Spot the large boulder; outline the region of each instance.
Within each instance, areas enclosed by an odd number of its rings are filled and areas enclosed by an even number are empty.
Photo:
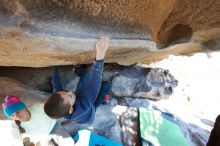
[[[135,66],[131,66],[120,71],[119,74],[114,77],[112,81],[112,91],[115,96],[122,97],[130,96],[131,97],[137,97],[148,98],[154,100],[166,99],[173,93],[174,89],[177,85],[177,80],[170,74],[168,70],[166,70],[159,68],[145,68],[137,65]]]
[[[16,0],[12,1],[4,0],[0,0],[0,66],[18,66],[41,67],[56,65],[87,63],[91,62],[94,58],[94,51],[95,43],[100,35],[104,33],[110,36],[112,40],[106,59],[107,62],[116,62],[125,65],[130,65],[137,62],[142,63],[147,63],[164,58],[171,54],[188,54],[204,50],[200,45],[213,40],[219,40],[220,34],[220,25],[219,10],[220,4],[219,0],[204,0],[200,1],[196,0],[171,0],[167,1],[153,0],[130,0],[114,1],[106,0],[102,1],[88,0],[67,1],[57,0],[48,1],[44,0]],[[175,44],[180,45],[172,47],[166,47]],[[165,48],[164,51],[157,48]]]

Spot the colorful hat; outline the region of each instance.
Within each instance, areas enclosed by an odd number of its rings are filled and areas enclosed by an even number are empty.
[[[9,119],[12,115],[12,114],[19,111],[27,108],[25,104],[22,102],[21,101],[19,97],[12,95],[7,95],[4,100],[5,100],[3,104],[4,115],[5,114]]]

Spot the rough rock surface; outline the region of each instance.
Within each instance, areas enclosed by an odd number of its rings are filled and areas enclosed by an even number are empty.
[[[112,95],[119,97],[123,97],[127,96],[147,98],[154,100],[166,99],[172,94],[174,89],[177,85],[177,80],[170,74],[168,70],[166,70],[159,68],[145,68],[138,65],[134,65],[127,67],[123,67],[115,64],[111,65],[106,64],[103,74],[103,80],[106,80],[112,83]],[[45,92],[52,92],[51,76],[53,67],[34,69],[36,68],[19,68],[13,67],[8,68],[2,67],[1,69],[0,76],[12,78],[21,82],[26,85]],[[79,77],[73,74],[73,66],[68,66],[62,67],[58,67],[62,77],[63,88],[68,91],[72,90],[73,92],[76,88],[77,84],[79,80]]]
[[[128,146],[135,146],[140,145],[140,141],[139,124],[139,120],[138,109],[133,107],[119,106],[115,106],[112,111],[116,114],[120,124],[121,128],[122,141],[123,145]]]
[[[114,77],[113,76],[112,85],[112,91],[115,96],[122,97],[128,96],[133,97],[137,97],[148,98],[154,100],[166,99],[172,94],[174,89],[177,85],[177,80],[170,74],[168,70],[166,70],[159,68],[145,68],[135,65],[137,66],[133,66],[126,68],[119,72],[119,74]]]
[[[4,0],[0,0],[0,66],[18,66],[41,67],[56,65],[61,65],[85,63],[91,62],[94,58],[94,50],[95,42],[100,35],[104,33],[110,36],[112,40],[106,60],[109,62],[116,62],[125,65],[130,65],[137,62],[143,63],[147,63],[164,58],[171,54],[189,54],[203,50],[201,44],[214,40],[219,40],[220,36],[220,17],[220,0],[170,0],[166,1],[156,0],[123,0],[119,1],[115,0],[105,0],[101,1],[93,0],[53,0],[49,1],[43,0],[16,0],[12,1]],[[166,47],[174,44],[187,42],[171,48]],[[163,51],[157,49],[159,48],[165,48]]]

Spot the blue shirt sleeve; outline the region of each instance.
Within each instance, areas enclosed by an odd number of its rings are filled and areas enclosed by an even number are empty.
[[[71,114],[64,117],[68,119],[74,120],[79,123],[85,123],[93,121],[95,113],[95,109],[94,104],[98,94],[101,87],[102,73],[103,72],[104,60],[98,60],[93,63],[88,83],[84,91],[83,92],[83,96],[78,99],[77,100],[75,104],[75,111]]]
[[[104,62],[103,60],[98,60],[100,61],[95,61],[92,67],[91,71],[90,76],[87,87],[86,88],[84,91],[84,97],[86,101],[94,103],[96,99],[100,89],[101,85],[102,78],[102,74],[103,70]]]

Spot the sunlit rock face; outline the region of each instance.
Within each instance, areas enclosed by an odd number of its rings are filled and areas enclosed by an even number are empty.
[[[200,1],[196,0],[170,0],[166,1],[154,0],[155,1],[147,0],[123,0],[119,1],[113,0],[106,0],[100,1],[90,0],[86,1],[82,0],[53,0],[49,1],[43,0],[14,0],[16,1],[0,0],[0,66],[17,66],[42,67],[56,65],[61,65],[85,63],[91,63],[94,58],[94,51],[95,43],[101,34],[106,34],[111,37],[112,41],[106,59],[107,62],[115,62],[125,65],[130,65],[137,62],[142,63],[149,63],[166,57],[171,54],[188,54],[200,51],[202,50],[201,44],[206,44],[212,40],[217,40],[220,36],[220,10],[220,1],[216,0],[204,0]],[[169,47],[169,45],[180,44],[176,46]]]

